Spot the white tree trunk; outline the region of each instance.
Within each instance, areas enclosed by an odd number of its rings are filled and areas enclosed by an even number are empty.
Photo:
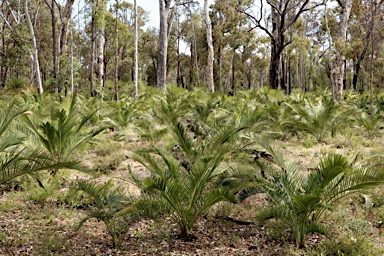
[[[28,10],[27,0],[24,0],[24,10],[28,26],[30,31],[32,41],[33,51],[33,55],[32,53],[35,69],[35,75],[37,82],[38,86],[38,90],[40,94],[43,94],[43,90],[40,72],[39,62],[38,55],[38,51],[37,46],[36,39],[33,26],[32,24]]]
[[[114,83],[115,99],[117,101],[119,101],[118,84],[118,78],[119,74],[118,70],[119,60],[119,39],[118,20],[118,16],[119,2],[120,1],[116,0],[116,12],[115,16],[116,20],[115,27],[115,66],[115,79]],[[136,0],[135,0],[135,4],[136,2]]]
[[[207,40],[208,49],[207,66],[207,79],[208,89],[212,92],[214,92],[214,88],[213,69],[214,55],[212,37],[212,27],[210,17],[209,18],[208,0],[204,0],[204,9],[206,26]]]
[[[105,35],[103,27],[101,30],[99,27],[97,35],[97,58],[98,74],[98,78],[100,86],[101,93],[103,96],[104,86],[104,51]]]
[[[134,101],[137,102],[138,98],[138,15],[137,4],[137,0],[134,0],[134,13],[135,19],[134,17],[135,22],[134,29],[135,29],[134,40]]]
[[[158,57],[157,80],[157,88],[160,89],[164,88],[166,82],[167,72],[167,56],[168,38],[177,9],[177,7],[179,0],[174,0],[174,6],[170,12],[170,8],[172,0],[159,0],[160,22],[159,32],[158,51],[159,49]]]
[[[158,61],[157,76],[157,88],[161,90],[164,86],[166,81],[167,70],[166,66],[167,62],[167,57],[168,35],[168,24],[167,20],[168,16],[168,6],[164,0],[160,0],[159,2],[160,16],[159,39],[158,47],[159,47]]]
[[[334,83],[333,87],[335,91],[334,94],[336,101],[341,102],[343,95],[343,82],[345,70],[344,61],[345,63],[345,56],[341,51],[345,49],[346,36],[350,14],[352,6],[352,0],[345,0],[345,1],[342,7],[342,14],[339,27],[338,34],[338,47],[336,47],[336,58],[335,65],[333,71],[333,77]]]

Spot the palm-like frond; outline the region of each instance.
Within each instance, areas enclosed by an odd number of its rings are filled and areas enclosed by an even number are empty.
[[[258,184],[262,189],[274,203],[273,207],[260,211],[257,216],[257,220],[261,222],[271,218],[277,218],[283,220],[293,231],[298,248],[304,245],[306,236],[309,232],[319,232],[323,234],[325,230],[324,226],[320,224],[325,211],[332,209],[340,199],[350,194],[373,188],[377,186],[384,185],[384,171],[381,169],[370,169],[360,165],[353,164],[344,156],[337,154],[330,154],[322,157],[316,169],[310,173],[300,170],[300,166],[296,164],[290,164],[271,144],[265,143],[259,143],[273,158],[273,164],[263,165],[262,166],[267,174],[267,179]]]
[[[295,116],[295,120],[292,124],[297,130],[305,132],[310,134],[316,139],[321,142],[323,142],[329,132],[335,133],[339,125],[346,121],[346,120],[351,114],[353,110],[341,110],[339,105],[337,105],[331,98],[323,97],[316,100],[311,99],[305,99],[303,104],[299,104],[291,105],[287,103],[288,106],[292,111]]]
[[[119,248],[129,228],[130,224],[138,219],[141,215],[140,210],[135,207],[135,201],[131,198],[128,197],[117,189],[109,182],[102,184],[96,184],[84,181],[78,181],[71,187],[76,191],[83,191],[91,200],[93,206],[86,208],[87,216],[78,224],[78,229],[89,219],[93,218],[103,222],[106,226],[108,231],[112,238],[115,249]]]
[[[83,116],[79,116],[77,104],[76,95],[75,94],[68,104],[67,109],[56,110],[54,107],[51,111],[51,120],[41,123],[37,121],[32,117],[25,116],[23,119],[27,126],[38,139],[44,149],[50,154],[52,159],[59,162],[66,161],[73,156],[74,151],[78,150],[83,145],[89,141],[98,134],[105,130],[105,127],[98,127],[90,131],[85,131],[85,125],[97,111],[93,111]]]
[[[1,155],[0,168],[0,183],[4,183],[22,175],[28,174],[32,174],[41,171],[48,171],[63,169],[68,169],[75,170],[91,174],[89,170],[78,162],[74,161],[61,162],[53,161],[50,157],[39,151],[35,151],[30,153],[26,153],[19,151],[20,152],[8,153],[4,152],[0,154]]]
[[[132,158],[144,165],[151,175],[143,179],[137,178],[131,169],[131,174],[132,178],[139,187],[143,189],[144,194],[152,198],[156,198],[162,205],[161,209],[163,213],[170,214],[171,219],[180,227],[181,235],[186,239],[190,238],[191,230],[198,219],[215,204],[220,201],[236,201],[232,191],[225,187],[215,187],[216,183],[215,178],[225,171],[220,167],[225,154],[230,150],[230,141],[243,127],[227,127],[217,132],[217,134],[207,137],[204,141],[195,139],[190,136],[182,123],[174,119],[170,124],[172,135],[180,146],[184,160],[190,164],[190,168],[187,169],[182,166],[183,159],[178,159],[171,154],[156,146],[152,152],[146,149],[136,151]]]

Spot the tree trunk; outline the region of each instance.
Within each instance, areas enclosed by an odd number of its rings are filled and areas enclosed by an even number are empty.
[[[341,51],[345,48],[346,36],[350,14],[352,6],[352,0],[345,0],[344,4],[342,7],[342,14],[338,31],[338,41],[341,47],[338,49],[336,49],[336,58],[335,65],[333,70],[334,84],[333,89],[334,87],[334,99],[339,102],[342,102],[344,84],[343,81],[344,80],[345,68],[344,64],[345,62],[345,57]]]
[[[71,64],[70,69],[71,77],[70,82],[71,80],[71,92],[73,95],[74,91],[74,77],[73,60],[74,60],[73,53],[73,28],[72,26],[70,33],[70,41],[71,39],[70,46],[70,54]]]
[[[218,58],[219,74],[219,80],[218,78],[219,83],[218,88],[223,88],[222,85],[223,87],[222,78],[222,49],[221,45],[219,45],[218,50]]]
[[[167,28],[168,22],[167,24],[168,10],[169,6],[166,2],[165,0],[159,0],[160,16],[159,38],[159,42],[158,44],[159,46],[158,60],[157,79],[157,88],[160,89],[164,88],[166,82],[167,70],[167,58],[168,36],[168,26]]]
[[[193,87],[194,75],[194,71],[193,73],[194,67],[194,57],[193,42],[191,42],[190,47],[190,67],[189,71],[190,75],[189,80],[189,88],[192,88]]]
[[[135,23],[134,27],[135,27],[134,46],[134,101],[137,102],[138,98],[138,15],[137,4],[137,0],[134,0],[134,9]]]
[[[115,17],[116,21],[115,26],[115,69],[114,88],[115,100],[118,101],[119,101],[118,82],[118,77],[119,73],[118,71],[119,59],[118,61],[119,55],[119,37],[118,22],[118,18],[119,2],[120,1],[116,0],[116,10]],[[135,7],[136,5],[136,0],[135,1]]]
[[[38,53],[37,45],[34,30],[30,17],[28,10],[27,0],[24,0],[24,10],[28,26],[30,31],[33,49],[33,51],[32,55],[34,64],[35,72],[35,77],[37,81],[38,86],[38,90],[41,96],[43,94],[43,90],[40,72],[40,68],[39,64]]]
[[[228,92],[229,95],[233,96],[235,92],[235,75],[236,69],[235,64],[236,50],[234,47],[232,54],[231,72],[231,81],[230,88]]]
[[[97,33],[96,39],[97,41],[96,46],[97,44],[97,64],[98,80],[100,88],[101,97],[103,97],[104,89],[104,83],[105,79],[104,70],[104,58],[105,36],[105,0],[96,0],[95,13],[94,12],[95,18],[95,25]]]
[[[7,71],[8,69],[6,65],[7,59],[6,60],[7,46],[5,36],[5,32],[6,22],[4,18],[2,26],[2,39],[1,43],[2,47],[1,52],[1,56],[0,75],[0,85],[1,87],[5,87],[6,83]]]
[[[181,81],[180,77],[181,75],[181,66],[180,49],[180,30],[179,16],[177,19],[177,80],[177,85],[179,88]]]
[[[215,88],[214,89],[213,69],[214,54],[213,50],[212,33],[212,27],[210,17],[209,18],[208,0],[204,0],[204,9],[206,26],[207,36],[208,55],[207,60],[207,79],[208,89],[212,92],[214,92]]]
[[[94,72],[94,63],[95,45],[95,24],[94,11],[92,10],[93,14],[92,12],[91,29],[91,47],[90,66],[90,91],[91,97],[97,96],[96,95],[94,87],[94,78],[93,80]]]
[[[57,79],[58,79],[59,66],[58,53],[58,41],[56,29],[57,25],[56,18],[55,10],[56,12],[56,5],[55,0],[52,0],[50,4],[47,0],[45,2],[49,9],[50,9],[51,19],[52,46],[53,66],[53,74],[54,90],[56,94],[58,91],[58,83]]]
[[[60,36],[60,55],[64,55],[66,54],[68,33],[68,25],[72,15],[72,9],[74,2],[74,0],[67,0],[66,4],[63,11],[62,12],[60,8],[61,23],[62,24]]]
[[[157,81],[156,87],[159,89],[163,89],[165,85],[167,76],[167,57],[168,39],[169,35],[175,15],[179,1],[180,0],[175,0],[175,2],[171,12],[169,11],[172,0],[159,0],[160,21],[159,32],[158,50],[159,50],[158,54]]]

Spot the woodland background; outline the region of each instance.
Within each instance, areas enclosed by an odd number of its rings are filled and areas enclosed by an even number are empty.
[[[383,82],[382,61],[382,1],[303,1],[289,0],[260,2],[248,0],[230,1],[218,0],[209,6],[207,0],[203,7],[198,2],[181,0],[160,1],[160,23],[158,29],[146,26],[149,18],[148,13],[139,6],[121,1],[95,1],[77,2],[73,0],[63,1],[16,1],[2,0],[1,5],[1,54],[0,87],[16,87],[21,83],[38,86],[39,90],[60,91],[76,90],[87,91],[93,96],[102,93],[106,84],[114,82],[115,98],[118,98],[118,81],[121,87],[134,80],[135,73],[142,83],[160,88],[167,82],[189,89],[206,86],[210,89],[232,94],[237,90],[268,86],[274,89],[281,88],[288,94],[295,88],[308,91],[326,87],[332,90],[334,98],[340,101],[343,90],[351,88],[360,92],[381,87]],[[180,44],[189,48],[188,54],[180,50]],[[136,73],[135,64],[135,55],[138,62]]]

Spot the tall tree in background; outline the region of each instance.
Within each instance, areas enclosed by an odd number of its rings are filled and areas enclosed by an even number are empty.
[[[212,33],[212,27],[210,18],[209,13],[208,4],[208,0],[204,0],[204,14],[206,26],[207,42],[208,51],[207,64],[207,79],[208,89],[212,92],[214,92],[214,87],[213,70],[214,54],[213,50]]]
[[[257,16],[252,13],[250,9],[247,10],[238,8],[238,10],[248,16],[253,23],[255,28],[259,28],[267,34],[271,42],[271,51],[269,74],[269,83],[271,88],[276,89],[280,87],[284,87],[281,89],[286,89],[284,84],[281,79],[282,67],[282,55],[285,48],[292,42],[292,38],[289,32],[290,27],[294,25],[300,16],[305,12],[322,4],[314,2],[310,4],[309,0],[302,1],[294,0],[266,0],[271,9],[271,27],[264,23],[264,15],[266,11],[263,5],[263,1],[260,2],[259,12]]]
[[[72,11],[74,2],[74,0],[67,0],[64,6],[58,5],[59,12],[60,16],[60,23],[61,27],[60,32],[60,50],[59,54],[61,55],[65,55],[67,51],[68,31],[69,23],[71,19],[72,15]]]
[[[96,7],[95,5],[96,10],[94,14],[95,14],[95,25],[97,33],[97,38],[96,36],[97,44],[97,62],[98,70],[97,68],[99,85],[100,85],[101,95],[103,95],[105,78],[104,69],[104,60],[105,28],[105,24],[106,0],[95,0],[96,2]]]
[[[137,102],[138,98],[138,15],[137,0],[134,0],[134,14],[135,18],[134,32],[135,30],[134,37],[134,101]]]
[[[383,0],[378,1],[374,0],[369,0],[371,1],[367,1],[356,3],[355,4],[357,8],[352,8],[356,11],[351,10],[351,15],[353,15],[353,21],[349,29],[351,37],[352,45],[352,57],[354,60],[354,68],[352,84],[352,88],[357,91],[358,84],[358,80],[362,64],[369,50],[369,45],[373,43],[371,39],[376,25],[377,12],[381,9],[384,2]],[[356,45],[353,48],[353,42]]]
[[[33,53],[31,53],[31,57],[33,61],[34,65],[35,78],[36,78],[39,93],[43,95],[42,79],[41,81],[40,67],[38,55],[38,51],[36,39],[33,25],[29,14],[28,5],[28,0],[24,0],[24,11],[26,19],[29,29],[31,37],[32,45],[33,49]]]
[[[115,14],[115,38],[115,77],[114,82],[115,100],[118,101],[119,101],[118,85],[119,69],[118,70],[119,62],[119,35],[118,24],[119,26],[118,20],[119,0],[116,0],[116,4],[115,9],[116,7]]]
[[[58,91],[58,87],[57,82],[59,70],[59,61],[58,54],[59,56],[58,47],[58,37],[56,27],[57,29],[56,9],[56,1],[54,0],[50,0],[52,1],[45,0],[45,2],[48,7],[50,11],[51,17],[51,22],[52,38],[52,42],[53,70],[53,77],[54,87],[56,94]]]
[[[346,47],[346,39],[348,24],[352,6],[352,0],[345,0],[344,2],[338,1],[339,4],[342,9],[341,13],[340,23],[337,34],[336,47],[336,58],[332,72],[333,77],[332,84],[334,99],[339,102],[342,100],[344,84],[345,67],[344,62],[345,64],[345,54],[343,51]]]
[[[176,13],[178,3],[179,5],[179,0],[159,0],[160,20],[159,33],[158,54],[157,77],[157,88],[162,89],[166,83],[167,71],[167,61],[168,39],[169,35]],[[173,2],[173,6],[171,6]]]

